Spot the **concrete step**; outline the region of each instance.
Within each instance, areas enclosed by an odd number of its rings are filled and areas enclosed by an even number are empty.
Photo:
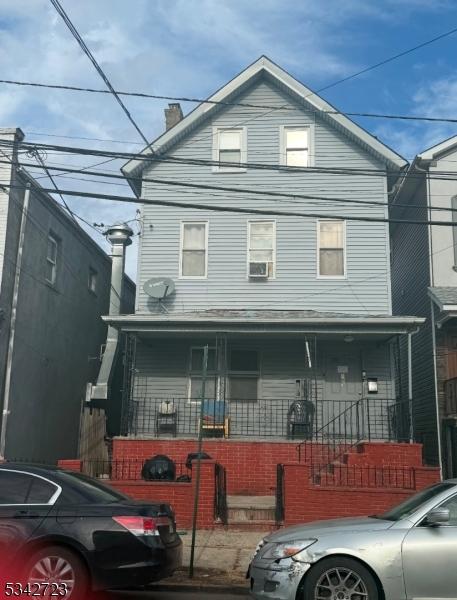
[[[247,496],[235,495],[233,496],[227,496],[228,518],[229,523],[250,523],[255,522],[259,524],[268,523],[274,523],[275,519],[275,496]]]

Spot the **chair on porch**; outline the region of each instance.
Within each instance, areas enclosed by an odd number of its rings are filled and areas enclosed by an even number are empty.
[[[156,413],[155,426],[156,424],[156,434],[157,436],[163,433],[170,433],[176,436],[177,432],[178,416],[177,409],[173,400],[163,400],[158,406]]]
[[[314,420],[315,407],[312,401],[303,399],[300,399],[293,402],[288,410],[287,419],[287,437],[290,438],[310,439],[312,437]]]
[[[230,417],[226,413],[226,405],[225,401],[217,400],[204,400],[202,413],[203,415],[201,426],[203,433],[208,434],[213,433],[214,436],[218,436],[222,435],[225,439],[229,437],[230,429]]]

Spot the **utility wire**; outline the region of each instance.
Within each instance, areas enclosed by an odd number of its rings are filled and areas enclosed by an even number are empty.
[[[144,198],[139,199],[131,197],[71,190],[59,190],[60,193],[71,196],[96,199],[156,206],[164,206],[200,210],[210,212],[221,212],[275,216],[288,216],[304,218],[323,219],[330,219],[352,221],[386,223],[393,223],[413,225],[433,225],[451,227],[455,227],[455,223],[448,221],[424,220],[402,219],[367,216],[301,212],[293,211],[280,211],[268,209],[260,209],[218,205],[190,202],[186,202]],[[0,183],[0,186],[6,188],[23,188],[14,184]],[[41,191],[52,194],[57,192],[53,189],[45,188],[40,187]]]
[[[63,8],[58,0],[49,0],[63,20],[83,51],[90,60],[98,73],[118,103],[129,120],[143,140],[146,145],[150,144],[147,139],[131,115],[129,111],[113,87],[108,78],[85,43],[81,36]]]
[[[297,107],[286,105],[272,105],[256,104],[237,102],[215,101],[207,99],[165,96],[142,93],[116,91],[117,95],[169,100],[176,101],[218,105],[236,107],[244,107],[283,111],[297,110]],[[314,109],[310,107],[309,109],[318,114],[326,114],[356,117],[398,120],[430,122],[457,123],[457,118],[437,117],[376,113],[343,111],[333,110],[324,110]],[[0,83],[12,85],[25,86],[95,93],[109,94],[111,92],[107,90],[60,85],[0,79]],[[48,135],[52,137],[67,137],[70,139],[82,139],[98,141],[108,141],[118,143],[126,143],[144,145],[140,142],[71,136],[52,136],[52,134],[47,134],[31,132],[34,135]],[[313,92],[305,97],[316,94],[318,92]]]
[[[18,143],[20,147],[29,148],[39,148],[48,151],[61,150],[65,153],[108,157],[112,160],[118,159],[129,160],[135,159],[146,163],[153,164],[159,162],[166,162],[196,166],[212,166],[235,167],[241,169],[267,170],[305,174],[320,173],[341,175],[386,176],[392,176],[396,175],[404,178],[407,173],[403,170],[371,169],[366,168],[348,167],[294,167],[278,164],[246,162],[242,163],[226,162],[222,164],[218,161],[203,159],[193,159],[160,155],[148,155],[125,152],[115,152],[111,151],[58,145],[21,142],[14,142],[7,140],[0,140],[0,146],[11,147]],[[441,179],[452,180],[456,175],[455,171],[434,171],[433,174],[428,174],[428,179]],[[422,178],[422,174],[409,174],[408,177],[415,177]]]
[[[373,206],[383,206],[387,207],[392,206],[396,208],[416,208],[418,209],[427,208],[420,205],[404,204],[399,204],[391,205],[390,202],[337,197],[308,194],[280,192],[273,192],[270,190],[260,190],[257,188],[237,188],[175,181],[144,177],[137,177],[132,179],[145,182],[155,183],[161,185],[169,185],[172,189],[174,186],[195,189],[202,189],[214,191],[259,195],[263,197],[268,196],[276,198],[290,198],[294,200],[313,200],[325,202],[332,204],[342,203],[345,204],[355,204]],[[97,172],[91,171],[86,174],[101,177],[125,180],[124,175],[104,172]],[[69,173],[81,174],[81,170],[77,169],[61,167],[54,167],[48,166],[48,169],[62,171]],[[437,206],[428,206],[430,210],[450,212],[457,212],[457,208]],[[16,164],[26,167],[37,168],[34,164],[19,162]],[[112,185],[112,182],[99,182]],[[0,164],[5,161],[0,160]],[[128,185],[126,184],[116,184],[119,185]]]

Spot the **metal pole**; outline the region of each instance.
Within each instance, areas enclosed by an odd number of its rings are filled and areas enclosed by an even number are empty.
[[[412,382],[412,333],[408,333],[407,344],[407,353],[408,359],[407,363],[408,369],[408,394],[409,416],[410,423],[409,426],[409,431],[410,443],[412,443],[414,439],[413,424],[413,405]]]
[[[12,363],[14,348],[16,326],[18,295],[25,236],[25,231],[27,219],[30,196],[30,184],[28,183],[25,190],[20,229],[16,260],[13,293],[11,308],[9,336],[6,364],[1,428],[0,435],[0,458],[2,461],[5,457],[7,424],[9,413],[9,408],[11,392]]]
[[[195,547],[196,535],[197,519],[199,496],[200,483],[201,465],[201,456],[203,441],[203,424],[204,410],[205,390],[207,373],[208,359],[208,345],[204,346],[203,358],[202,381],[200,412],[198,439],[197,464],[194,494],[194,500],[192,526],[191,552],[190,557],[189,578],[193,578],[194,572],[194,565]]]

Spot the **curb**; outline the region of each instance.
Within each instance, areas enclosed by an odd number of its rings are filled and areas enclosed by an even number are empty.
[[[249,588],[237,585],[229,584],[227,586],[221,585],[207,585],[199,583],[194,584],[178,583],[171,583],[169,584],[162,584],[152,585],[147,587],[147,591],[157,591],[194,592],[221,594],[228,593],[235,595],[245,596],[249,595]]]

